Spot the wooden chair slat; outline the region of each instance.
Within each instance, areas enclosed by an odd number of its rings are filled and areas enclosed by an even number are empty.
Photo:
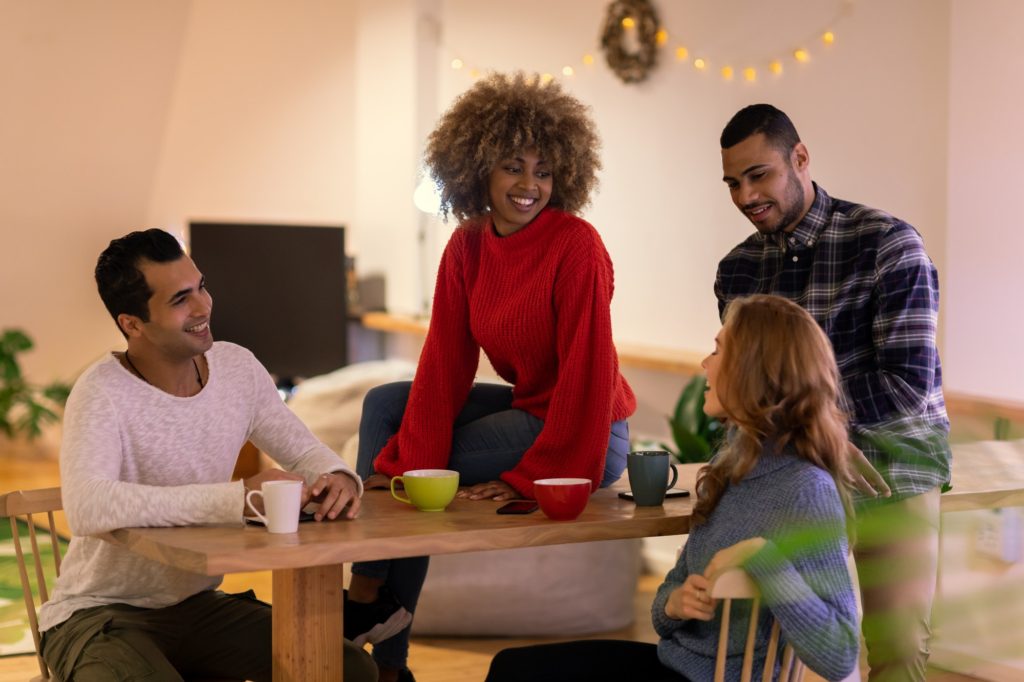
[[[751,678],[757,631],[757,624],[761,601],[757,587],[743,569],[732,569],[716,577],[711,589],[711,597],[722,600],[722,623],[720,629],[715,671],[715,682],[724,682],[731,607],[735,599],[749,599],[753,600],[744,651],[744,656],[741,671],[741,682],[749,682]],[[783,682],[801,682],[803,678],[804,666],[796,657],[792,646],[786,645],[783,651],[782,667],[779,680]],[[778,655],[778,647],[781,641],[781,631],[778,621],[773,619],[762,679],[767,681],[772,679],[771,673]]]

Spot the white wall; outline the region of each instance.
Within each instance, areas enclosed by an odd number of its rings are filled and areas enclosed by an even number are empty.
[[[948,210],[949,216],[947,285],[944,305],[946,328],[945,368],[948,385],[966,393],[1024,401],[1024,385],[1020,354],[1024,344],[1024,313],[1020,304],[1024,288],[1024,267],[1020,264],[1024,248],[1024,227],[1019,219],[1024,138],[1021,116],[1024,101],[1020,86],[1024,63],[1018,35],[1024,24],[1024,4],[1014,0],[953,0],[950,58],[950,124],[948,182]]]
[[[189,219],[238,219],[319,224],[349,223],[353,218],[356,192],[355,151],[355,51],[358,21],[349,3],[320,0],[220,0],[193,3],[148,212],[148,223],[184,235]]]
[[[110,239],[138,227],[146,220],[146,207],[158,157],[160,138],[169,109],[174,75],[189,8],[186,0],[140,3],[129,0],[42,0],[35,2],[1,0],[0,5],[0,92],[3,96],[0,150],[0,328],[22,327],[37,341],[37,349],[25,356],[25,370],[34,380],[69,379],[106,349],[121,343],[121,337],[96,295],[92,277],[96,257]]]

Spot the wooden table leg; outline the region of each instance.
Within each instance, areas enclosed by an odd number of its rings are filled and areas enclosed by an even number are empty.
[[[273,571],[273,682],[340,682],[343,678],[343,568],[341,564],[297,569],[281,569]]]

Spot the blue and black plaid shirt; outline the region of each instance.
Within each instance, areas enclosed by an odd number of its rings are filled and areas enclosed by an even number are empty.
[[[926,253],[920,234],[910,225],[879,210],[829,197],[817,184],[812,208],[792,232],[766,235],[757,232],[733,249],[719,264],[715,286],[721,314],[731,299],[756,293],[781,295],[798,303],[816,319],[831,340],[841,376],[846,411],[850,414],[852,438],[891,485],[895,498],[914,495],[948,483],[950,475],[949,425],[942,393],[941,370],[936,344],[937,316],[939,299],[937,271]]]

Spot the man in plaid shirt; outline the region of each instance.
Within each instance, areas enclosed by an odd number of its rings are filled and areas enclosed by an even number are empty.
[[[721,313],[733,298],[758,293],[781,295],[802,305],[818,321],[832,342],[841,375],[846,410],[851,419],[851,438],[885,479],[893,494],[886,500],[862,497],[858,501],[858,540],[855,550],[864,606],[864,632],[872,680],[924,680],[928,654],[929,620],[937,573],[940,490],[950,477],[949,426],[942,393],[940,364],[936,345],[938,277],[920,236],[912,226],[881,211],[831,197],[809,177],[809,153],[786,114],[765,103],[744,107],[729,121],[721,136],[724,180],[737,207],[758,230],[720,261],[714,287]]]

